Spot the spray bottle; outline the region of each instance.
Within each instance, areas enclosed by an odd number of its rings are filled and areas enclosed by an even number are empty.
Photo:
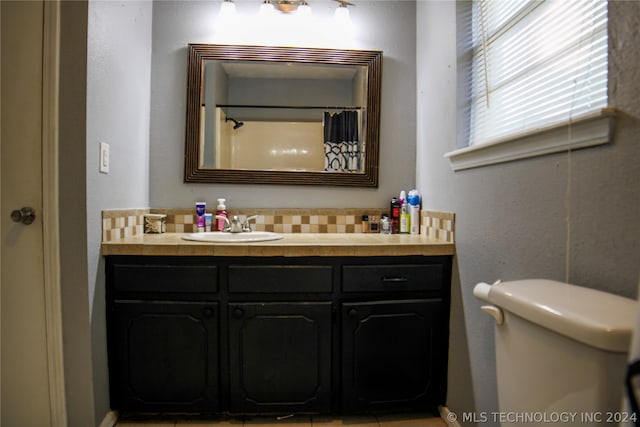
[[[399,199],[401,207],[400,208],[400,215],[399,230],[400,234],[408,234],[410,227],[410,217],[409,213],[408,204],[405,191],[403,190],[400,194],[400,199]]]
[[[409,207],[410,223],[410,234],[416,235],[420,233],[420,205],[421,199],[420,195],[417,190],[414,189],[410,191],[407,199]]]
[[[390,234],[397,234],[399,230],[400,210],[400,205],[399,201],[396,197],[392,197],[390,204],[390,214],[389,218],[390,226]]]

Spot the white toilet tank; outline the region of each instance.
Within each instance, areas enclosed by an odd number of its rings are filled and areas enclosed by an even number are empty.
[[[588,426],[617,424],[627,414],[621,413],[624,379],[632,333],[636,317],[636,301],[604,292],[550,280],[534,279],[491,284],[480,283],[473,289],[476,297],[491,304],[482,308],[496,319],[495,342],[499,413],[489,417],[504,426],[517,425],[573,425]]]

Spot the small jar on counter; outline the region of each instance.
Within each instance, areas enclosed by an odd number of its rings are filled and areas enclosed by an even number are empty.
[[[380,233],[383,234],[392,234],[391,225],[391,221],[387,214],[383,214],[380,220]]]
[[[166,230],[166,222],[167,214],[144,214],[144,233],[151,234],[163,234]]]

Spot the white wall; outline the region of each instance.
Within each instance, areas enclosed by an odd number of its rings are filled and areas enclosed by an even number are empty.
[[[413,188],[415,177],[415,37],[415,1],[359,1],[350,13],[356,30],[357,49],[383,50],[383,65],[379,189],[338,188],[309,186],[261,186],[218,184],[183,184],[184,167],[183,163],[185,130],[186,76],[187,61],[186,47],[189,42],[214,42],[214,25],[221,2],[187,1],[159,1],[154,3],[152,84],[151,113],[150,204],[155,207],[191,207],[196,200],[208,200],[212,202],[219,197],[227,198],[229,207],[356,207],[387,206],[390,198],[401,190]],[[336,3],[329,0],[314,0],[312,4],[314,15],[327,16],[335,10]],[[237,2],[239,10],[258,12],[259,2],[242,2]]]
[[[453,173],[443,155],[456,148],[456,28],[455,2],[419,1],[417,9],[418,35],[418,86],[417,113],[419,120],[417,136],[418,156],[417,181],[424,194],[425,205],[429,208],[456,211],[456,262],[453,282],[448,406],[455,411],[498,411],[493,342],[493,321],[479,309],[480,304],[471,293],[476,282],[540,277],[564,281],[565,277],[565,189],[570,178],[572,188],[570,196],[571,224],[569,282],[635,298],[639,278],[638,261],[640,257],[640,151],[637,144],[640,131],[640,53],[635,47],[639,42],[640,2],[610,2],[610,103],[621,110],[615,129],[614,143],[606,146],[577,151],[571,154],[571,173],[568,169],[568,155],[564,153]]]
[[[107,368],[104,263],[100,253],[101,231],[101,210],[106,209],[140,208],[149,206],[149,144],[152,2],[141,0],[110,1],[90,0],[88,13],[86,140],[86,196],[87,218],[88,292],[90,306],[94,392],[96,418],[99,423],[109,409]],[[110,144],[110,172],[106,174],[99,173],[98,167],[99,153],[99,140]]]

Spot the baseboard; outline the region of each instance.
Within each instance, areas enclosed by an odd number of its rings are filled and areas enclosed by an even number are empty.
[[[447,425],[449,427],[462,427],[460,423],[459,424],[457,420],[457,416],[446,407],[444,406],[439,406],[438,410],[441,418]],[[109,411],[105,416],[101,423],[100,423],[99,427],[115,427],[118,419],[118,411]]]
[[[441,419],[446,423],[448,427],[462,427],[460,423],[458,422],[458,418],[456,414],[455,413],[450,411],[447,407],[443,406],[439,406],[438,408]]]
[[[105,416],[101,423],[100,422],[99,427],[113,427],[115,426],[118,419],[118,412],[116,411],[109,411]]]

